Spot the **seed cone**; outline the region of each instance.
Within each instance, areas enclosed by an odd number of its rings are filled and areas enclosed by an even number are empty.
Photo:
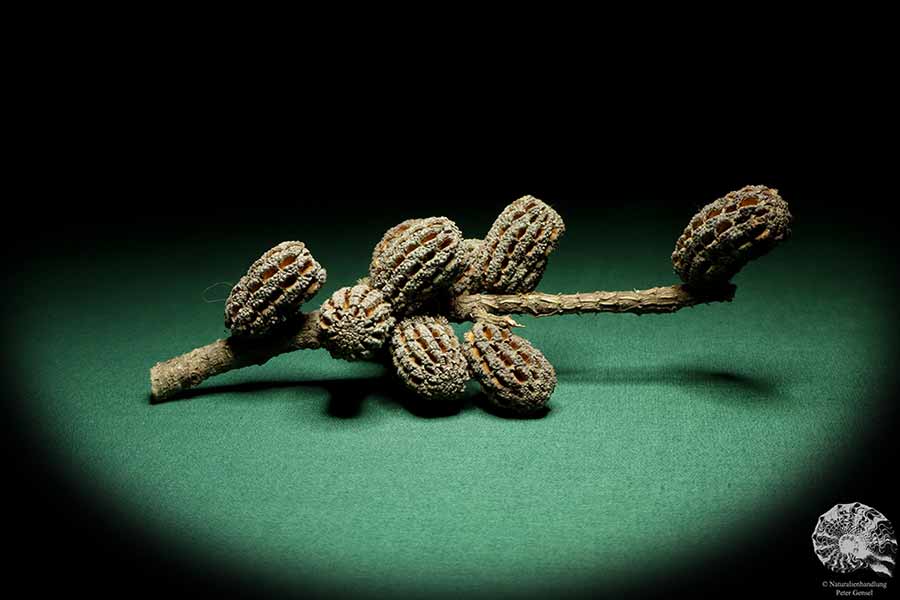
[[[461,245],[461,255],[460,260],[462,267],[460,274],[449,289],[450,295],[455,296],[467,293],[472,294],[477,293],[481,290],[480,285],[480,279],[477,262],[482,246],[482,240],[473,238],[464,239]]]
[[[447,288],[455,279],[464,265],[460,260],[462,237],[459,229],[454,222],[444,217],[431,217],[422,219],[410,219],[388,230],[374,249],[370,269],[371,285],[380,289],[390,301],[396,314],[400,315],[411,310],[441,290]]]
[[[476,261],[475,273],[472,278],[477,281],[482,291],[490,293],[518,293],[534,291],[545,271],[549,254],[555,249],[558,240],[565,230],[563,220],[555,210],[534,196],[524,196],[507,206],[495,221],[485,238]]]
[[[469,377],[468,366],[460,344],[448,320],[442,316],[417,315],[403,320],[395,328],[391,337],[390,352],[396,371],[406,387],[417,395],[426,399],[440,401],[452,400],[462,395]]]
[[[539,350],[523,338],[512,333],[506,329],[479,320],[465,336],[465,352],[472,374],[480,383],[489,401],[502,410],[516,414],[525,415],[535,412],[545,407],[556,386],[557,380],[555,369]]]
[[[672,257],[674,270],[685,283],[699,287],[709,287],[727,282],[739,272],[748,262],[769,252],[781,241],[789,237],[792,218],[787,204],[779,195],[777,190],[763,186],[747,186],[709,204],[699,211],[678,239]]]
[[[322,344],[333,357],[350,361],[372,359],[387,341],[389,333],[395,322],[391,309],[391,305],[386,301],[382,292],[366,284],[358,284],[354,286],[341,288],[322,304],[318,325]]]
[[[225,325],[236,336],[262,336],[271,333],[280,326],[296,317],[299,306],[314,296],[326,279],[326,271],[312,256],[304,243],[296,241],[285,241],[270,249],[251,265],[248,271],[231,290],[225,306]]]

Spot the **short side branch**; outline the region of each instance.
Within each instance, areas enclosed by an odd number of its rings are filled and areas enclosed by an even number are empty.
[[[677,284],[644,290],[566,294],[549,294],[538,292],[523,294],[498,295],[484,294],[463,295],[454,299],[451,306],[451,316],[458,322],[478,319],[486,312],[496,319],[497,315],[526,314],[537,316],[604,312],[641,314],[668,313],[703,303],[733,300],[735,287],[732,283],[719,287],[696,290],[684,285]]]

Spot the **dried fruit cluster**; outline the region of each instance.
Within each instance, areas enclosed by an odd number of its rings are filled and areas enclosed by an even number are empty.
[[[464,240],[457,224],[445,217],[409,219],[389,229],[374,248],[367,281],[337,290],[318,310],[318,338],[333,357],[346,360],[381,360],[390,365],[405,387],[421,398],[441,403],[462,397],[472,375],[481,384],[488,398],[498,409],[512,413],[530,413],[545,407],[556,385],[556,375],[548,360],[527,341],[494,324],[478,321],[467,335],[464,349],[446,316],[441,313],[451,295],[483,292],[514,293],[534,290],[544,272],[548,258],[566,227],[554,209],[537,198],[528,195],[513,202],[501,213],[483,241],[475,239]],[[226,306],[226,324],[236,336],[266,338],[291,322],[289,316],[299,314],[300,307],[324,281],[325,272],[299,242],[283,242],[262,256],[234,288]]]
[[[302,242],[284,242],[264,253],[234,287],[226,303],[225,322],[233,336],[152,367],[151,376],[152,400],[162,400],[200,383],[209,376],[251,364],[262,364],[274,355],[298,349],[324,347],[333,357],[348,360],[378,360],[387,364],[412,393],[430,402],[446,402],[462,396],[470,379],[477,380],[493,407],[508,414],[531,415],[546,408],[557,382],[555,370],[542,352],[510,328],[519,325],[507,315],[525,313],[539,316],[591,312],[667,313],[700,303],[731,300],[735,287],[728,282],[748,261],[764,254],[790,235],[790,211],[775,189],[749,185],[706,206],[696,215],[677,242],[671,261],[684,284],[638,291],[556,295],[534,292],[546,269],[548,259],[566,228],[556,210],[532,195],[519,198],[502,210],[483,240],[464,237],[455,223],[446,217],[411,218],[389,229],[374,248],[368,276],[355,285],[336,290],[315,312],[299,312],[325,282],[326,273]],[[449,321],[474,321],[460,343]]]

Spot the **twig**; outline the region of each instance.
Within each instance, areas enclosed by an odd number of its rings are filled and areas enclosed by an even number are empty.
[[[281,354],[301,349],[315,349],[321,346],[318,336],[318,310],[302,315],[296,327],[291,333],[267,337],[260,340],[246,340],[232,336],[226,339],[221,339],[182,355],[154,365],[150,370],[151,388],[151,402],[159,402],[173,397],[186,390],[196,386],[208,378],[236,369],[253,365],[262,365],[270,359]]]
[[[696,290],[684,285],[674,285],[643,290],[608,292],[603,291],[571,294],[549,294],[538,292],[523,294],[499,295],[484,294],[464,295],[457,297],[452,301],[450,309],[451,317],[458,322],[475,320],[486,312],[493,316],[515,314],[527,314],[535,316],[605,312],[643,314],[669,313],[698,304],[732,300],[735,289],[734,284],[726,284],[719,287]],[[498,324],[512,325],[508,322]]]
[[[524,314],[539,316],[603,312],[645,314],[669,313],[698,304],[733,300],[735,289],[731,283],[712,289],[694,290],[684,285],[675,285],[645,290],[548,295],[540,292],[511,295],[476,294],[458,296],[450,302],[449,317],[456,322],[486,320],[501,326],[514,327],[522,326],[507,315]],[[150,371],[151,387],[151,402],[160,402],[172,398],[211,377],[232,370],[253,365],[261,365],[277,355],[301,349],[313,349],[321,347],[318,331],[318,311],[302,314],[290,332],[257,340],[248,340],[232,337],[221,339],[182,355],[154,365]]]

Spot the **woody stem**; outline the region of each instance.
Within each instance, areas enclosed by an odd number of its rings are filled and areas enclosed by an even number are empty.
[[[505,295],[483,294],[464,295],[454,298],[450,307],[450,318],[458,322],[481,319],[495,320],[497,325],[518,326],[508,315],[514,314],[526,314],[539,317],[555,315],[605,312],[643,314],[671,313],[684,308],[710,302],[732,301],[736,287],[731,283],[712,288],[696,289],[680,284],[643,290],[607,292],[603,291],[569,294],[549,294],[538,292]]]
[[[318,332],[319,311],[313,311],[303,315],[291,332],[258,340],[245,340],[234,336],[224,339],[220,339],[182,355],[154,365],[150,370],[151,390],[151,402],[155,403],[169,399],[213,376],[250,365],[261,365],[277,355],[301,349],[313,349],[321,347]]]
[[[674,285],[643,290],[608,292],[603,291],[571,294],[547,294],[539,292],[506,295],[478,294],[459,296],[450,301],[448,318],[456,322],[484,320],[503,326],[521,326],[508,315],[525,314],[536,316],[605,312],[642,314],[669,313],[698,304],[732,300],[735,288],[731,283],[717,288],[699,290],[683,285]],[[170,399],[212,377],[236,369],[253,365],[261,365],[277,355],[301,349],[313,349],[321,347],[318,325],[319,315],[318,310],[303,314],[290,331],[256,340],[232,337],[221,339],[182,355],[154,365],[150,370],[151,390],[151,402],[155,403]]]

